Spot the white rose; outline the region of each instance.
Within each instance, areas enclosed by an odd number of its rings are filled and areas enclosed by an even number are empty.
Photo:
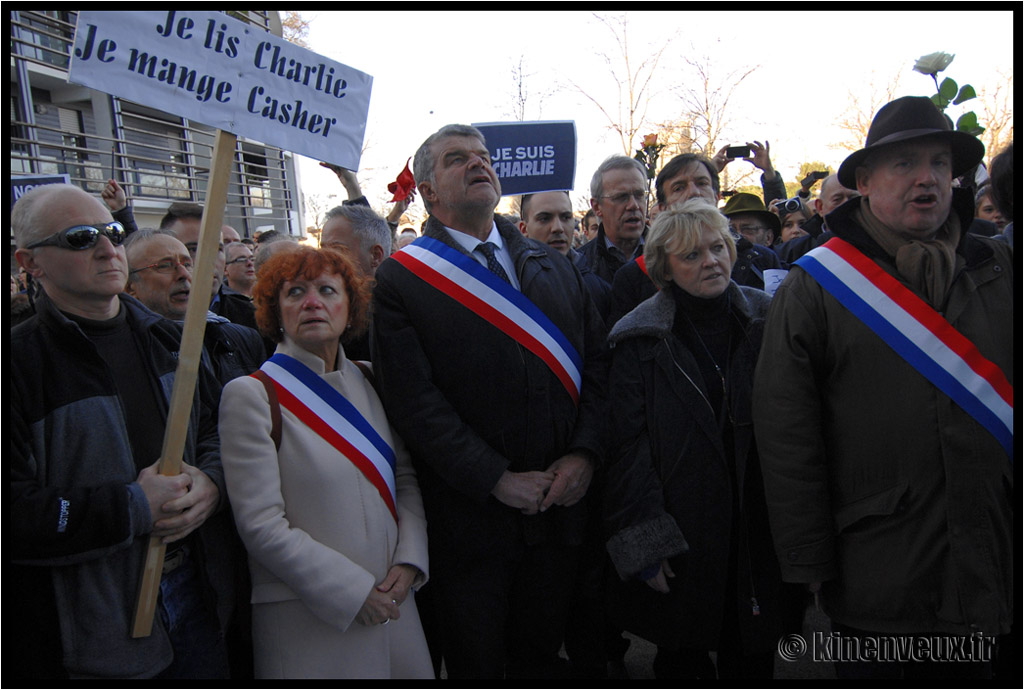
[[[951,63],[955,56],[941,51],[923,56],[917,60],[912,70],[914,70],[924,74],[933,76],[942,71]]]

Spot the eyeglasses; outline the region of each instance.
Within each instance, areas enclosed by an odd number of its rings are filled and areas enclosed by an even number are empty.
[[[615,205],[625,205],[631,198],[637,201],[638,204],[642,205],[645,203],[647,196],[647,190],[635,190],[637,191],[620,193],[613,195],[604,195],[599,198],[608,199]]]
[[[156,263],[135,269],[131,269],[128,273],[132,274],[137,273],[145,270],[152,269],[161,274],[170,274],[176,272],[179,266],[184,267],[187,271],[191,272],[193,267],[193,262],[189,259],[178,260],[174,259],[165,259]]]
[[[232,265],[240,263],[254,263],[254,257],[250,255],[251,256],[240,256],[232,260],[226,262],[226,265]]]
[[[127,234],[123,225],[115,220],[109,223],[90,225],[77,225],[56,233],[40,241],[26,246],[27,250],[45,246],[53,246],[73,250],[85,250],[93,248],[97,243],[101,235],[106,236],[115,247],[122,244]]]
[[[766,231],[770,229],[765,226],[736,226],[730,225],[730,231],[734,233],[745,234],[753,234],[759,232]]]

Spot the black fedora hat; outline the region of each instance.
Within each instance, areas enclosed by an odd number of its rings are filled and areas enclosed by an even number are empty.
[[[865,147],[848,156],[840,166],[837,174],[841,184],[850,189],[856,189],[856,170],[870,154],[887,145],[919,138],[938,138],[949,142],[952,153],[952,177],[958,177],[980,163],[984,155],[984,144],[973,135],[953,130],[949,119],[926,97],[913,97],[908,96],[894,100],[882,107],[875,116],[870,126]]]
[[[747,193],[737,193],[732,195],[721,209],[721,213],[729,218],[739,214],[753,214],[765,221],[773,231],[776,238],[780,235],[781,227],[780,218],[775,213],[768,211],[760,197]]]

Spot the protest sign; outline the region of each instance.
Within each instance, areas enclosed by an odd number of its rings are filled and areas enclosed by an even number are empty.
[[[170,10],[141,12],[113,11],[84,11],[79,14],[68,80],[226,131],[357,171],[367,119],[373,77],[331,60],[226,15],[213,11]]]
[[[765,290],[768,294],[773,295],[788,273],[787,269],[765,269],[763,273],[763,279],[765,286]]]
[[[493,123],[473,124],[483,134],[492,160],[492,164],[499,178],[504,196],[573,189],[576,163],[576,134],[574,121],[541,121],[537,122]]]
[[[22,195],[34,187],[49,184],[70,184],[70,178],[68,174],[64,174],[15,176],[10,178],[11,192],[11,201],[12,207]]]

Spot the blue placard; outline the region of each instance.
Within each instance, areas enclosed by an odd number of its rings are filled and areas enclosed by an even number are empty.
[[[488,123],[474,124],[484,135],[492,160],[492,164],[501,182],[503,196],[573,189],[576,163],[576,131],[574,121],[542,121],[538,122]]]
[[[11,190],[11,201],[12,207],[22,195],[37,186],[52,184],[70,184],[70,179],[69,174],[63,174],[35,175],[15,176],[10,178]]]

